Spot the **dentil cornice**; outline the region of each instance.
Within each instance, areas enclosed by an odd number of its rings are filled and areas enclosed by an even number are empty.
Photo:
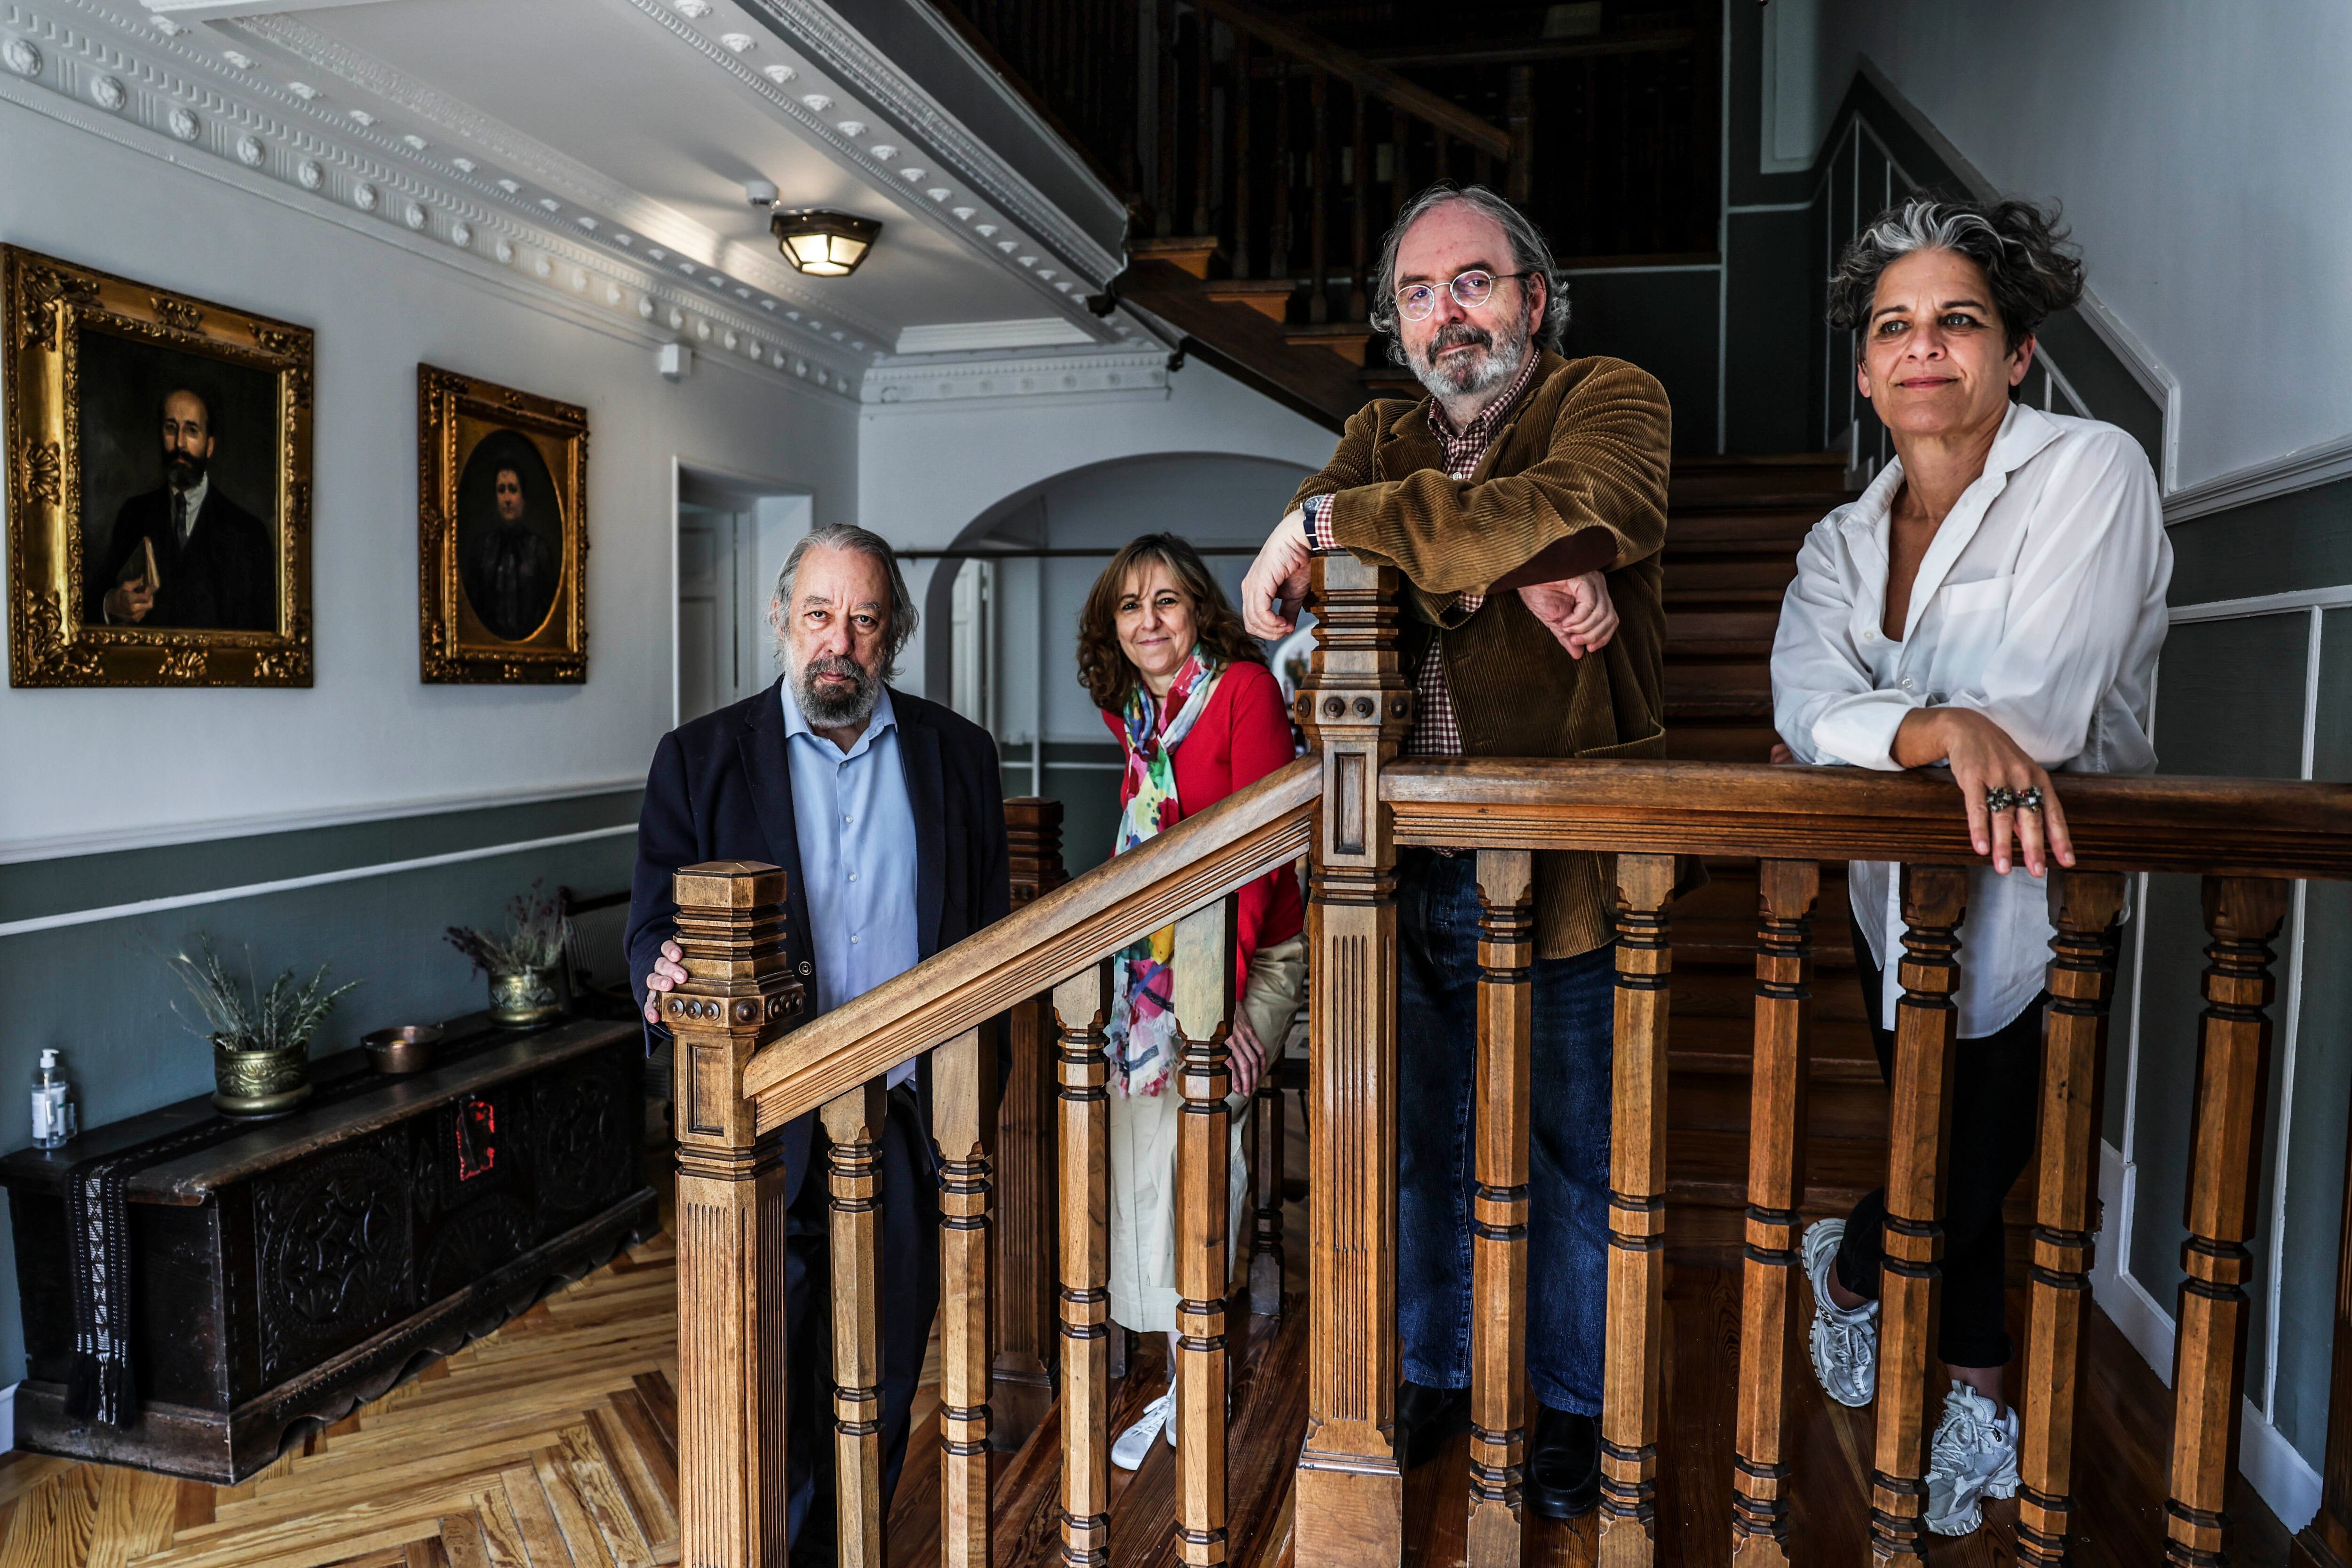
[[[1155,346],[1145,353],[1126,350],[1025,356],[964,356],[922,360],[896,360],[874,366],[865,374],[861,400],[870,407],[953,403],[979,400],[1080,395],[1097,402],[1105,395],[1140,395],[1165,398],[1169,388],[1168,354]]]
[[[271,195],[286,204],[498,281],[521,293],[559,302],[566,313],[608,314],[614,327],[649,342],[684,340],[706,353],[855,401],[862,372],[888,335],[844,326],[829,307],[824,317],[687,261],[674,276],[666,247],[642,244],[643,257],[599,243],[601,222],[579,213],[569,226],[528,216],[520,181],[510,192],[470,157],[436,163],[425,137],[398,135],[365,109],[335,105],[311,82],[274,78],[253,53],[211,32],[96,0],[0,4],[0,98],[122,144]]]

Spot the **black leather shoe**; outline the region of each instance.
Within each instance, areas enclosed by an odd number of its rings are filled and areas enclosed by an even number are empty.
[[[1470,1425],[1470,1400],[1467,1389],[1449,1390],[1432,1388],[1409,1381],[1400,1381],[1393,1428],[1402,1467],[1409,1471],[1430,1460],[1451,1438],[1468,1432]]]
[[[1596,1417],[1539,1407],[1522,1485],[1522,1500],[1528,1507],[1550,1519],[1564,1521],[1578,1519],[1596,1508],[1600,1489],[1600,1443]]]

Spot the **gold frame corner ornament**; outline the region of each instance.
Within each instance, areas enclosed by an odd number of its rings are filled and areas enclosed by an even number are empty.
[[[419,363],[418,385],[418,535],[420,679],[426,683],[506,684],[577,684],[586,679],[587,633],[585,612],[588,427],[587,408]],[[517,431],[539,451],[549,471],[562,521],[560,575],[552,606],[538,630],[519,641],[499,637],[474,613],[461,583],[457,555],[457,490],[468,459],[485,433],[498,430]]]
[[[0,245],[0,386],[5,388],[0,458],[5,468],[9,682],[13,688],[310,687],[312,683],[311,521],[313,330],[126,279],[11,245]],[[277,625],[267,631],[85,624],[81,617],[84,571],[79,338],[85,327],[273,375],[277,384],[274,530]]]

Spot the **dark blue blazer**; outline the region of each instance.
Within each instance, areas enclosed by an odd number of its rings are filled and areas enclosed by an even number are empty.
[[[657,950],[676,931],[671,874],[682,867],[725,858],[765,862],[783,868],[787,890],[786,957],[807,990],[807,1005],[793,1027],[817,1016],[810,924],[801,870],[784,724],[778,691],[773,685],[759,695],[682,725],[659,742],[648,775],[641,815],[626,942],[633,986],[640,1008]],[[940,704],[894,689],[890,693],[916,827],[919,952],[925,959],[1003,917],[1010,909],[1009,860],[998,753],[990,733]],[[787,1193],[797,1192],[810,1144],[813,1116],[803,1116],[783,1131]]]

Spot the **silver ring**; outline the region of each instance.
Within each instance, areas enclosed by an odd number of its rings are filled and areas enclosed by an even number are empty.
[[[2013,792],[2012,796],[2016,809],[2021,812],[2040,813],[2043,807],[2043,794],[2040,786],[2029,786],[2022,790]]]
[[[2002,786],[1988,786],[1985,796],[1989,812],[1995,815],[2018,808],[2021,798],[2019,794]],[[2036,806],[2040,803],[2037,793]]]

